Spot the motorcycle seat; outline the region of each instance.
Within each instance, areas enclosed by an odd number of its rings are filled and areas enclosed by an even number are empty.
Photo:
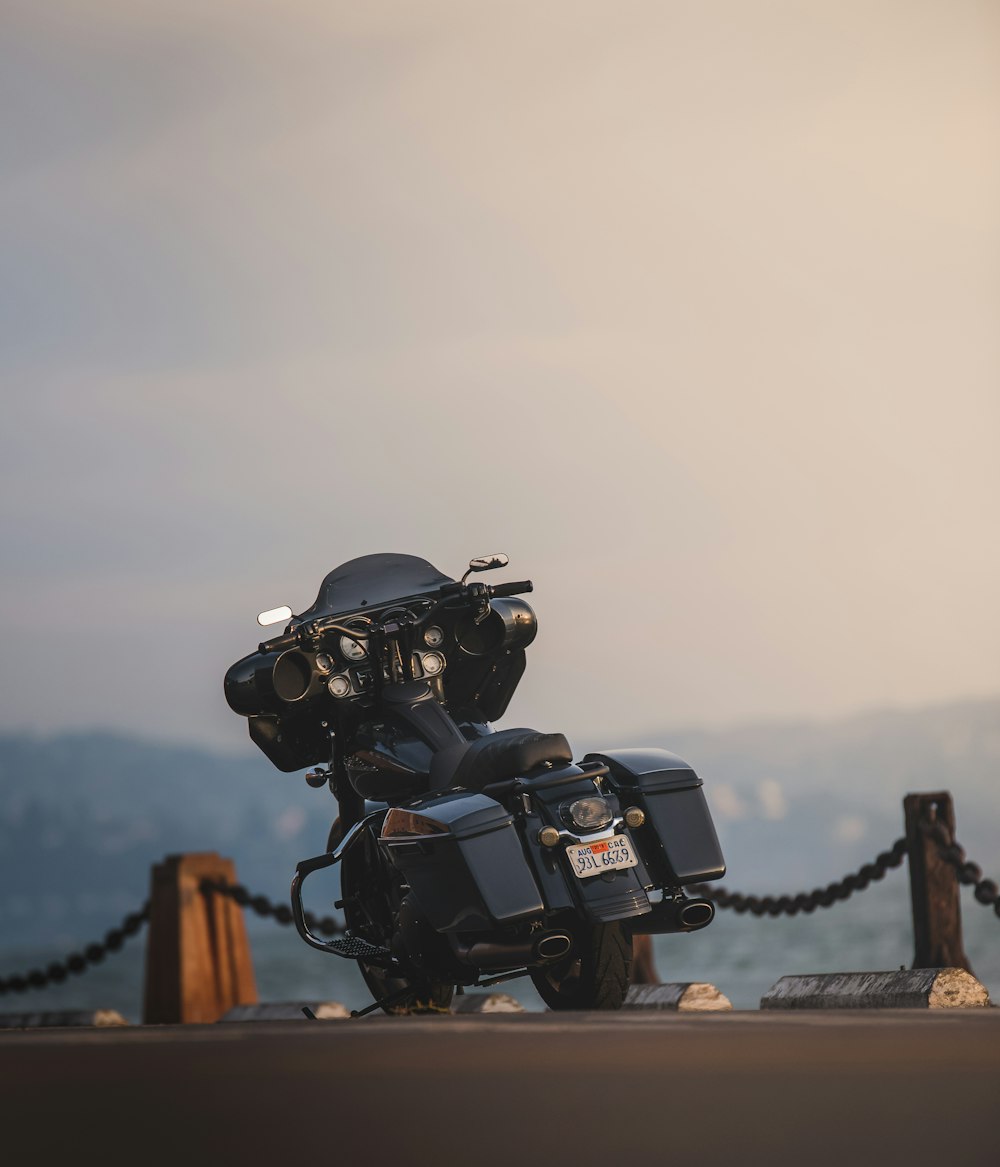
[[[503,730],[468,743],[458,743],[437,752],[432,759],[430,773],[431,790],[459,786],[469,789],[481,789],[487,785],[523,774],[545,763],[564,764],[572,761],[572,751],[564,734],[548,734],[525,728]]]

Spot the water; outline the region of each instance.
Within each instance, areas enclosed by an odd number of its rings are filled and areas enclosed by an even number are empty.
[[[655,937],[656,964],[663,981],[708,981],[714,983],[738,1009],[757,1009],[761,996],[782,974],[897,969],[911,963],[913,947],[907,881],[898,871],[853,899],[807,916],[771,919],[720,911],[712,926],[696,934]],[[307,949],[292,929],[252,918],[247,922],[261,1000],[336,1000],[353,1009],[369,1005],[371,998],[353,963]],[[0,1011],[115,1008],[133,1022],[141,1018],[144,937],[140,935],[102,963],[58,986],[0,998]],[[1000,923],[993,911],[977,904],[967,892],[962,897],[966,952],[977,975],[1000,1004]],[[0,950],[0,974],[7,975],[64,958],[68,948],[39,947]],[[508,982],[500,987],[532,1011],[543,1008],[528,979]]]

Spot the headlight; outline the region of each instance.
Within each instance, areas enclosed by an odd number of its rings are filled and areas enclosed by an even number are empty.
[[[612,809],[606,799],[597,795],[579,799],[565,806],[563,812],[573,826],[582,832],[591,832],[603,829],[611,823],[614,817]]]

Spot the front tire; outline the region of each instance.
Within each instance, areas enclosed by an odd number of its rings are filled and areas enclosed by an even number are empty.
[[[578,933],[574,952],[565,962],[531,970],[531,980],[543,1001],[551,1010],[614,1010],[622,1007],[629,984],[632,956],[631,935],[624,930],[619,922],[592,926]]]
[[[342,860],[341,886],[346,924],[351,933],[387,947],[391,946],[392,933],[397,922],[400,898],[393,871],[386,869],[377,850],[366,843],[357,844]],[[393,1015],[427,1012],[449,1012],[455,988],[449,983],[389,976],[385,969],[358,960],[357,965],[369,990],[377,1002],[403,993],[402,998],[391,1005],[382,1005],[383,1012]],[[333,851],[343,838],[339,816],[331,826],[326,851]]]

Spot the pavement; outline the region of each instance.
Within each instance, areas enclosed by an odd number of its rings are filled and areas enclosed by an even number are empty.
[[[247,1164],[349,1163],[486,1167],[550,1163],[583,1167],[754,1165],[1000,1164],[1000,1009],[690,1014],[503,1014],[105,1029],[0,1032],[0,1146],[8,1163]]]

